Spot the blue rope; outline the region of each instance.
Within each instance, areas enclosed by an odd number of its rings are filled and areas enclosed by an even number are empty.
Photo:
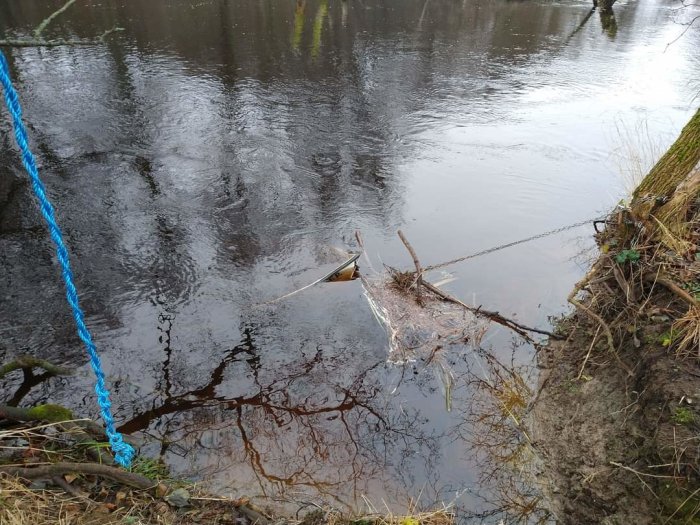
[[[22,120],[22,110],[10,77],[9,68],[5,55],[0,50],[0,81],[4,89],[4,98],[13,121],[15,138],[21,151],[23,164],[31,180],[33,190],[39,202],[41,212],[48,226],[51,237],[56,247],[56,251],[66,289],[66,296],[72,310],[79,337],[83,342],[89,355],[90,363],[96,377],[95,390],[102,417],[104,421],[108,438],[117,463],[128,468],[133,458],[135,451],[129,444],[125,443],[120,433],[116,431],[111,413],[111,404],[105,382],[105,376],[94,344],[90,333],[84,322],[84,315],[79,305],[77,292],[73,282],[73,276],[70,267],[68,253],[59,227],[56,222],[54,210],[46,194],[45,188],[40,178],[34,158],[29,148],[26,130]]]

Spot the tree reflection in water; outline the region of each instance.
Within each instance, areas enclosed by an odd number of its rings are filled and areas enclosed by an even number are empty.
[[[306,498],[352,509],[377,487],[387,494],[393,486],[397,504],[417,494],[415,487],[423,483],[423,505],[436,504],[467,490],[473,496],[459,512],[464,516],[488,521],[494,517],[546,523],[548,514],[541,507],[538,493],[528,485],[532,449],[522,423],[531,395],[527,380],[516,368],[504,365],[483,348],[473,350],[458,344],[442,350],[441,362],[433,362],[435,356],[417,356],[415,363],[389,364],[382,357],[344,374],[338,372],[337,355],[319,345],[305,344],[293,363],[286,363],[272,373],[262,365],[257,339],[260,327],[252,323],[242,327],[243,339],[223,355],[202,385],[181,392],[173,383],[171,336],[173,317],[160,317],[164,358],[154,393],[119,430],[126,433],[143,431],[159,448],[152,450],[183,473],[194,473],[220,490],[258,487],[261,496],[289,503]],[[407,406],[395,392],[407,387],[419,389],[425,397],[439,397],[437,374],[448,366],[454,377],[452,423],[438,428],[419,406]],[[461,454],[454,462],[476,465],[480,475],[471,486],[448,487],[440,476],[448,454]],[[475,509],[473,502],[480,499],[484,502]],[[229,392],[233,383],[240,393]]]
[[[352,507],[353,502],[372,489],[368,485],[384,478],[389,463],[399,472],[405,463],[407,477],[411,477],[411,462],[417,458],[429,465],[439,454],[439,441],[445,437],[426,428],[427,418],[414,408],[404,406],[401,410],[386,409],[389,403],[384,382],[386,367],[383,359],[368,363],[349,377],[328,372],[334,367],[333,359],[327,359],[320,344],[311,351],[301,351],[297,361],[276,370],[274,374],[262,374],[256,339],[256,326],[243,327],[244,339],[227,352],[211,372],[208,382],[197,388],[174,394],[171,379],[170,317],[162,317],[165,358],[154,398],[143,402],[151,406],[140,410],[118,429],[126,434],[142,431],[160,443],[160,455],[166,458],[181,457],[203,477],[225,479],[227,470],[248,470],[257,481],[262,495],[277,496],[307,488]],[[227,380],[235,376],[238,382],[244,375],[250,386],[242,387],[243,395],[224,395]],[[347,494],[347,486],[352,486],[352,494]],[[316,378],[324,378],[323,382],[316,384]]]
[[[543,501],[536,475],[537,455],[528,434],[526,418],[530,408],[537,398],[530,386],[535,378],[533,366],[517,366],[514,358],[509,365],[503,364],[490,352],[480,348],[473,357],[479,361],[483,374],[479,376],[467,372],[458,378],[458,382],[463,388],[456,393],[457,397],[469,389],[470,408],[462,413],[464,419],[451,430],[454,437],[464,443],[466,452],[476,466],[479,473],[479,488],[478,497],[484,501],[484,510],[477,512],[463,508],[462,516],[485,520],[496,517],[504,523],[540,524],[551,523],[552,518]],[[521,342],[513,342],[513,356],[526,345]]]

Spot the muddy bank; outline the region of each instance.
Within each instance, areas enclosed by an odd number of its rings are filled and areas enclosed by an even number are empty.
[[[530,420],[533,443],[541,458],[543,490],[549,501],[549,507],[560,523],[582,524],[587,523],[663,523],[671,517],[670,523],[696,523],[700,501],[697,497],[699,482],[697,466],[700,462],[697,401],[700,396],[700,369],[696,361],[678,359],[659,341],[666,325],[652,322],[643,329],[645,342],[637,349],[632,343],[620,352],[622,359],[634,367],[631,376],[607,354],[603,344],[593,344],[594,357],[588,359],[583,375],[579,375],[597,329],[585,316],[576,315],[562,323],[569,336],[567,340],[552,342],[540,352],[541,389]]]
[[[539,352],[539,389],[529,420],[531,438],[540,460],[542,489],[559,524],[672,523],[700,523],[700,293],[699,205],[700,187],[700,111],[684,129],[677,141],[643,180],[628,206],[619,206],[595,235],[600,252],[589,272],[568,297],[577,310],[558,325],[565,340],[551,342]]]

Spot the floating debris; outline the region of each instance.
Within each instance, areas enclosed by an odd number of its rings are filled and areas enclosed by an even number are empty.
[[[318,284],[325,282],[342,282],[356,279],[360,276],[357,261],[362,254],[362,252],[354,254],[349,254],[351,257],[326,275],[309,284],[284,295],[272,300],[262,303],[258,306],[273,304],[293,296]]]

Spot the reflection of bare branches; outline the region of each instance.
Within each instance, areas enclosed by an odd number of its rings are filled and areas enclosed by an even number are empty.
[[[480,473],[479,481],[484,490],[479,495],[487,504],[489,508],[486,512],[470,515],[483,519],[493,516],[501,517],[504,523],[549,523],[550,513],[541,506],[541,498],[532,481],[529,471],[533,462],[533,450],[528,436],[522,424],[532,393],[526,379],[517,368],[504,365],[488,352],[479,349],[478,356],[486,376],[477,377],[469,373],[460,378],[462,382],[477,390],[469,397],[470,411],[465,414],[463,422],[453,430],[468,446]]]
[[[126,433],[143,430],[164,443],[160,452],[191,459],[200,450],[205,461],[218,463],[207,469],[246,471],[254,476],[263,494],[272,497],[296,487],[306,487],[339,503],[350,506],[367,490],[367,482],[385,474],[386,465],[398,460],[399,465],[417,456],[427,463],[439,453],[439,435],[426,433],[423,426],[428,420],[412,409],[390,410],[383,404],[382,370],[385,362],[382,357],[339,378],[342,383],[335,383],[328,377],[335,377],[324,368],[332,365],[332,361],[324,357],[321,347],[290,364],[272,371],[261,365],[255,340],[256,327],[246,325],[242,342],[230,350],[211,371],[207,383],[187,391],[174,393],[168,369],[171,363],[169,355],[162,367],[164,388],[158,388],[159,397],[119,428]],[[224,393],[231,377],[248,382],[244,395],[229,395]],[[163,343],[170,349],[170,319],[162,316]],[[305,385],[313,377],[323,377],[321,388],[309,388]],[[349,487],[354,494],[349,501],[343,501]],[[405,478],[410,479],[410,468],[407,463]]]
[[[682,38],[690,29],[700,17],[700,14],[692,18],[686,22],[679,22],[679,24],[685,26],[681,33],[670,42],[667,44],[666,49]],[[680,0],[681,6],[675,10],[679,11],[694,7],[698,7],[700,4],[689,2],[686,0]]]

